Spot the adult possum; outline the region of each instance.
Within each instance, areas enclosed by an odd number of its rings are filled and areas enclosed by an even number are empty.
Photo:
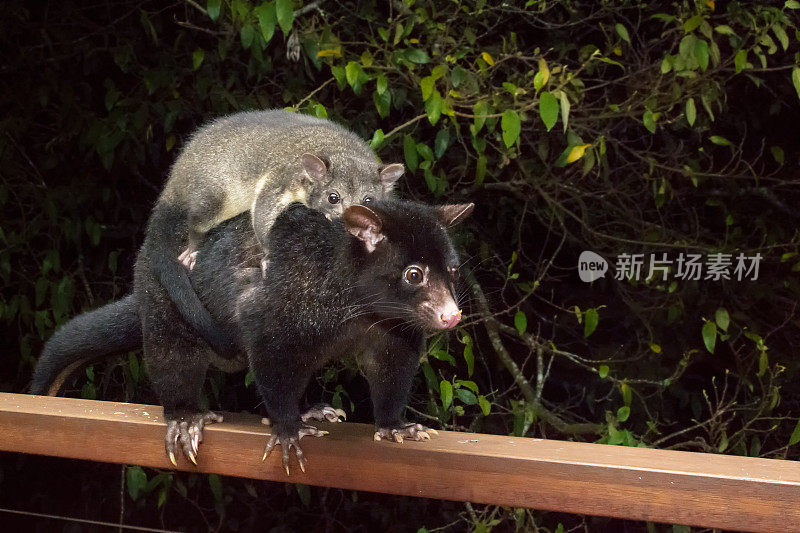
[[[298,444],[302,436],[322,433],[302,420],[298,403],[312,373],[326,362],[347,353],[355,354],[371,388],[377,437],[396,440],[428,438],[427,429],[417,424],[404,424],[401,419],[427,332],[455,327],[461,317],[455,294],[459,261],[446,229],[464,220],[473,209],[472,203],[434,207],[397,200],[348,207],[341,217],[333,220],[297,202],[280,213],[268,235],[270,266],[262,277],[259,265],[264,255],[246,217],[239,217],[211,231],[200,250],[204,257],[190,274],[202,302],[216,321],[231,328],[255,375],[257,386],[274,427],[266,452],[281,443],[286,471],[292,446],[302,467],[306,464]],[[196,337],[151,271],[146,249],[137,258],[134,295],[76,318],[56,332],[46,345],[34,375],[32,393],[43,393],[58,370],[96,350],[100,356],[112,352],[108,339],[119,338],[127,349],[140,334],[151,382],[162,403],[168,423],[166,449],[173,461],[178,447],[194,462],[204,424],[220,420],[216,414],[200,410],[200,389],[214,354],[206,343]],[[115,317],[139,314],[142,321],[124,320],[116,324]]]

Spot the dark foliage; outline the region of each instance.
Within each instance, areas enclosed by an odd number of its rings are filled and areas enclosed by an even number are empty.
[[[338,120],[368,140],[384,161],[404,160],[409,170],[401,185],[403,196],[428,201],[475,201],[477,209],[462,233],[468,318],[456,335],[431,339],[408,416],[445,428],[767,457],[797,458],[800,368],[793,352],[800,342],[799,227],[800,66],[797,1],[758,3],[691,1],[642,5],[638,2],[338,1],[187,0],[173,3],[139,0],[124,2],[7,2],[0,18],[0,207],[0,317],[4,350],[0,365],[1,390],[24,391],[42,344],[67,318],[126,294],[146,218],[177,152],[193,129],[210,118],[241,109],[283,107]],[[407,529],[442,527],[488,530],[624,527],[609,520],[399,498],[172,473],[125,467],[125,522],[161,527],[246,529],[253,524],[284,524],[288,530],[310,521],[322,528]],[[119,519],[120,468],[5,455],[2,464],[3,506],[113,520]],[[72,391],[90,398],[153,401],[138,352],[89,368]],[[312,387],[311,396],[341,404],[358,419],[368,419],[369,401],[364,383],[348,364],[328,369]],[[254,409],[258,402],[247,377],[214,375],[206,388],[208,404],[230,410]],[[678,273],[679,255],[732,254],[731,279],[684,280]],[[613,264],[605,278],[589,284],[579,280],[576,265],[581,251],[593,250]],[[645,254],[640,279],[614,279],[616,258],[622,254]],[[758,280],[737,280],[733,268],[738,254],[762,256]],[[670,271],[648,276],[651,255],[673,261]]]

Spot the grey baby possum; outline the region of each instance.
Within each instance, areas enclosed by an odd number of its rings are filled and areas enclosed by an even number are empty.
[[[277,215],[291,202],[299,201],[331,218],[340,215],[349,205],[370,203],[387,197],[405,170],[402,164],[381,165],[365,142],[346,128],[327,120],[282,110],[238,112],[218,119],[202,127],[194,134],[177,159],[149,220],[143,248],[151,260],[152,269],[183,317],[220,354],[230,354],[233,349],[233,332],[220,328],[198,298],[187,274],[197,259],[197,248],[206,233],[214,226],[241,213],[248,211],[258,241],[266,253],[268,245],[266,237]]]

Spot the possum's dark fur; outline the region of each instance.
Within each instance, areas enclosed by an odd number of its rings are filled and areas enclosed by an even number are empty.
[[[356,354],[370,386],[378,428],[399,428],[426,332],[453,326],[443,323],[441,308],[454,305],[453,275],[459,261],[445,229],[468,215],[473,205],[433,207],[397,200],[350,208],[342,219],[329,220],[321,213],[296,202],[282,212],[269,232],[269,266],[263,278],[259,266],[263,256],[247,216],[239,216],[210,231],[200,250],[202,255],[190,277],[202,304],[236,342],[238,358],[247,357],[270,417],[279,436],[294,435],[300,426],[299,400],[313,372],[328,360],[347,354]],[[153,273],[145,247],[137,258],[133,295],[69,321],[46,345],[34,376],[32,392],[42,393],[56,372],[74,360],[132,348],[141,339],[151,383],[159,397],[168,420],[184,419],[200,412],[200,391],[209,365],[231,362],[218,358],[181,315]],[[414,286],[404,278],[410,265],[424,273],[424,282]]]

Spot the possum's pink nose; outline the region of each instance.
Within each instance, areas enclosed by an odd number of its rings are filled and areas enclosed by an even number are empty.
[[[440,318],[441,324],[444,329],[449,329],[455,326],[460,320],[462,315],[462,311],[460,309],[456,311],[449,313],[441,313]]]

